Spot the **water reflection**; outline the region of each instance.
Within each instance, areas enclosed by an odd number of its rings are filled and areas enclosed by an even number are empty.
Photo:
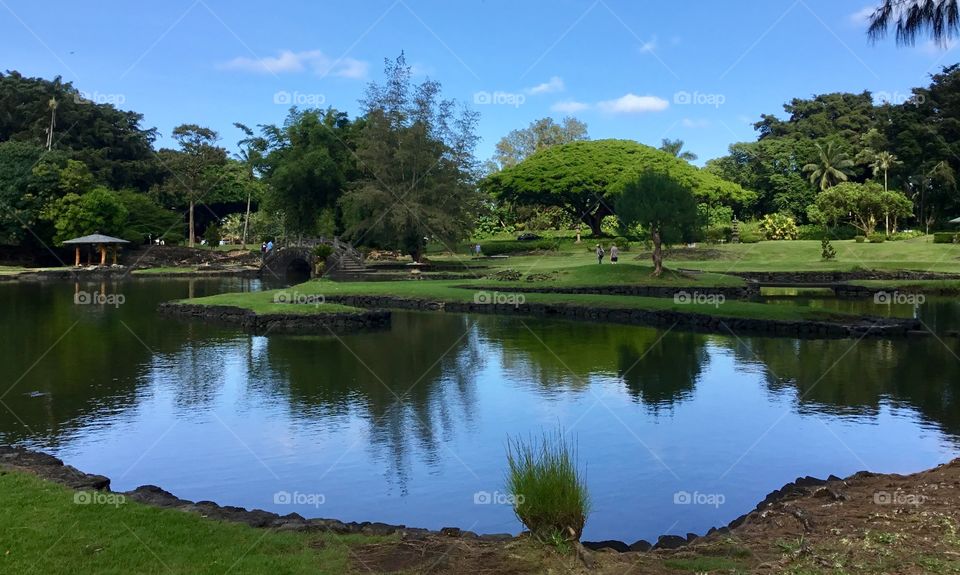
[[[21,441],[66,455],[70,463],[116,477],[120,488],[157,483],[185,497],[222,499],[226,503],[269,508],[275,490],[323,489],[328,508],[279,511],[440,527],[475,516],[478,530],[505,531],[517,529],[509,510],[473,506],[472,492],[502,488],[505,437],[559,424],[574,428],[590,461],[590,480],[601,493],[589,538],[654,536],[672,524],[636,526],[637,518],[676,514],[669,495],[697,480],[742,494],[739,508],[692,510],[677,520],[683,529],[694,530],[733,518],[767,492],[800,473],[842,473],[869,465],[900,470],[937,463],[953,450],[960,431],[960,351],[957,340],[802,340],[711,335],[638,327],[506,317],[397,312],[391,329],[347,336],[252,336],[233,329],[160,318],[154,308],[163,300],[262,287],[246,280],[148,281],[107,284],[1,284],[0,379],[13,387],[0,398],[0,441]],[[932,299],[916,312],[939,329],[954,329],[960,313],[955,302]],[[73,298],[84,289],[126,297],[122,306],[77,306]],[[775,423],[769,444],[756,440]]]

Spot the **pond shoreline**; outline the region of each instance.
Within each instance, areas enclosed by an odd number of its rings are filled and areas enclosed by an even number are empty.
[[[163,271],[151,272],[146,268],[141,269],[122,266],[104,266],[99,267],[64,268],[54,269],[29,270],[13,273],[0,275],[0,282],[11,282],[15,281],[30,282],[55,281],[90,281],[126,279],[157,278],[212,278],[229,277],[256,278],[260,276],[260,268],[238,268],[208,269],[202,270],[185,268],[177,271]]]
[[[17,471],[29,473],[79,492],[92,491],[122,495],[126,499],[154,507],[196,513],[208,519],[244,524],[254,528],[303,532],[326,531],[335,533],[377,536],[399,535],[403,538],[433,536],[490,542],[509,542],[520,538],[508,533],[481,535],[452,526],[434,530],[375,522],[344,522],[334,519],[306,518],[296,513],[281,515],[263,510],[221,505],[211,501],[192,501],[181,499],[157,486],[145,485],[127,492],[113,492],[110,488],[111,480],[105,476],[86,473],[66,464],[60,459],[50,454],[14,446],[0,445],[0,471]],[[851,506],[856,502],[849,493],[867,487],[885,486],[897,493],[911,493],[920,498],[926,476],[939,472],[957,473],[960,469],[960,458],[907,476],[877,474],[867,471],[859,471],[845,478],[832,475],[825,479],[801,477],[770,493],[752,509],[721,527],[714,527],[701,536],[690,532],[685,536],[661,535],[655,543],[642,540],[631,543],[615,540],[581,543],[587,550],[623,553],[641,553],[678,550],[694,544],[729,536],[736,537],[740,529],[774,529],[768,519],[775,514],[793,518],[804,531],[812,531],[816,523],[802,507],[803,501],[812,502],[819,508]],[[909,507],[913,502],[879,499],[874,491],[873,505],[901,504]],[[909,492],[899,482],[913,487]]]
[[[308,313],[297,314],[257,313],[251,310],[225,305],[204,305],[173,302],[161,303],[157,311],[162,315],[185,319],[199,319],[216,323],[238,326],[255,334],[280,333],[329,333],[342,334],[372,329],[389,328],[391,321],[391,311],[383,309],[370,309],[353,312]]]

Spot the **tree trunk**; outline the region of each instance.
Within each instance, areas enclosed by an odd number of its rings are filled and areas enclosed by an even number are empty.
[[[195,247],[195,241],[194,216],[194,202],[192,198],[189,203],[189,247]]]
[[[654,270],[653,275],[656,277],[660,277],[663,271],[662,240],[661,233],[658,227],[652,230],[651,235],[654,247],[652,255],[652,259],[654,266]]]
[[[245,250],[247,242],[248,234],[248,228],[250,215],[251,201],[251,194],[252,193],[248,192],[246,207],[246,213],[244,223],[242,238],[242,243]]]

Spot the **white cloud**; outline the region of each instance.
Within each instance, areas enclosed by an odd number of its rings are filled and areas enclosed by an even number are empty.
[[[654,37],[648,41],[643,43],[640,48],[640,53],[653,53],[657,48],[657,39],[658,38]]]
[[[654,96],[639,96],[632,93],[629,93],[617,99],[600,102],[597,107],[606,112],[617,114],[632,114],[650,112],[659,112],[669,108],[669,102],[661,98]]]
[[[878,6],[867,6],[849,15],[849,19],[852,24],[859,27],[865,27],[868,23],[872,15],[876,10]]]
[[[939,43],[933,40],[928,40],[917,47],[920,51],[933,56],[940,56],[953,49],[957,46],[958,41],[954,39],[948,39],[943,43]]]
[[[318,50],[295,52],[288,50],[283,50],[277,56],[260,58],[238,57],[222,65],[224,69],[258,73],[277,74],[310,71],[317,74],[354,79],[366,78],[369,66],[367,62],[351,58],[345,58],[334,60]]]
[[[696,129],[709,127],[710,123],[704,119],[698,119],[684,118],[681,120],[681,124],[683,127]]]
[[[586,103],[575,101],[564,101],[555,103],[551,107],[552,112],[572,114],[589,109],[591,106]]]
[[[531,95],[536,95],[559,92],[563,91],[565,89],[565,85],[563,79],[557,76],[552,76],[549,81],[527,89],[525,92]]]

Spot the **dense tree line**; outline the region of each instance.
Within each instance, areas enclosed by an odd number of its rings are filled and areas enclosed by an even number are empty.
[[[764,114],[756,125],[758,140],[730,145],[729,155],[708,162],[707,170],[757,193],[757,200],[749,208],[749,215],[757,216],[777,212],[789,213],[802,223],[811,220],[810,206],[816,203],[818,194],[834,185],[845,182],[860,184],[875,181],[885,189],[902,192],[911,202],[914,225],[921,227],[938,225],[960,215],[960,202],[956,178],[960,162],[960,67],[953,65],[932,76],[930,86],[914,89],[910,97],[899,103],[878,101],[871,92],[822,94],[809,99],[795,99],[784,106],[786,119]]]

